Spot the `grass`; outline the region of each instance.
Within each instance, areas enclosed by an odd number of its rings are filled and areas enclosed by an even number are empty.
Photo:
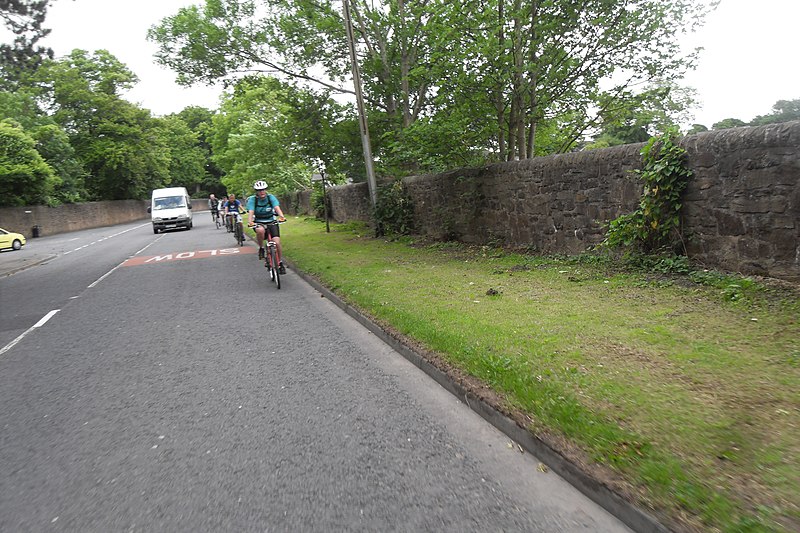
[[[622,491],[675,527],[697,530],[742,531],[800,531],[800,347],[800,302],[792,288],[775,289],[751,279],[691,269],[688,263],[667,265],[628,258],[623,263],[596,256],[541,257],[449,243],[419,244],[408,238],[391,242],[372,238],[369,229],[359,225],[331,225],[331,234],[315,220],[295,218],[283,228],[285,253],[298,266],[375,320],[413,339],[452,365],[491,386],[505,400],[505,407],[528,416],[532,432],[563,437],[585,457],[609,473],[609,482],[623,479]]]

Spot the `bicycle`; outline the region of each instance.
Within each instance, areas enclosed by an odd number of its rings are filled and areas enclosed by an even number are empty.
[[[249,227],[261,226],[265,228],[265,255],[264,253],[265,266],[268,270],[270,278],[276,285],[278,290],[281,288],[279,260],[278,261],[277,245],[274,241],[267,226],[282,224],[285,222],[274,221],[269,223],[262,223],[256,222]]]
[[[218,230],[221,226],[220,214],[218,209],[212,209],[211,212],[212,220],[215,224]]]
[[[223,224],[222,223],[221,217],[219,212],[217,212],[215,219],[216,228],[218,229],[222,227]]]
[[[236,216],[236,220],[234,224],[234,236],[237,242],[238,246],[243,246],[245,239],[242,218],[240,213],[236,213],[230,216]]]
[[[235,216],[235,214],[234,213],[230,213],[225,215],[225,220],[224,221],[227,233],[232,233],[234,230],[233,220]]]

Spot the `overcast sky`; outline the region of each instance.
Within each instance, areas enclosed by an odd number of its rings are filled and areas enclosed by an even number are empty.
[[[695,111],[695,122],[709,126],[725,118],[737,118],[748,122],[758,115],[768,114],[776,101],[800,99],[800,78],[798,36],[800,16],[800,0],[722,0],[720,7],[710,15],[704,28],[686,43],[687,47],[704,46],[697,71],[689,75],[684,84],[696,88],[702,106]],[[186,89],[175,85],[173,73],[156,65],[153,58],[156,47],[145,39],[148,28],[167,16],[175,14],[180,7],[205,3],[199,0],[56,0],[49,10],[45,25],[53,31],[44,44],[53,48],[57,55],[65,55],[75,48],[88,50],[107,49],[137,74],[141,82],[124,97],[160,115],[177,112],[190,104],[216,109],[220,89],[200,86]]]

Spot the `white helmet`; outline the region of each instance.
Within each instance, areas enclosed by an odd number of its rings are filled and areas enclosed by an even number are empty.
[[[267,189],[268,186],[266,182],[259,180],[260,181],[256,181],[253,185],[254,190],[263,190]]]

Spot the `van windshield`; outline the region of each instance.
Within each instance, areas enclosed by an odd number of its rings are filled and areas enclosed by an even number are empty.
[[[154,198],[154,210],[169,209],[187,207],[183,196],[170,196],[168,197]]]

